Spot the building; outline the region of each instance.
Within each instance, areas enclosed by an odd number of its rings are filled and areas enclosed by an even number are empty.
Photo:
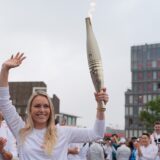
[[[148,44],[136,46],[132,46],[131,49],[131,78],[132,80],[131,89],[128,89],[125,93],[125,131],[126,137],[138,136],[142,134],[145,130],[143,123],[139,120],[139,114],[141,110],[144,110],[144,107],[146,103],[157,98],[160,94],[160,43],[156,44]]]
[[[56,114],[56,118],[58,121],[60,125],[75,126],[77,126],[77,118],[81,118],[79,117],[78,116],[65,113],[60,112],[62,113]]]

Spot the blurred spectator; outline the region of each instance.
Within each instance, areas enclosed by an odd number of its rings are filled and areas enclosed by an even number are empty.
[[[118,146],[119,148],[118,135],[116,134],[112,134],[111,139],[111,144],[113,149],[112,152],[112,160],[116,160],[116,153]]]
[[[104,149],[102,145],[102,144],[95,142],[93,142],[89,144],[89,147],[87,153],[87,160],[105,160],[105,154]]]
[[[141,138],[142,144],[141,146],[139,143],[135,143],[137,144],[135,145],[137,149],[136,159],[139,160],[139,159],[142,160],[155,160],[158,152],[158,148],[155,144],[151,144],[150,141],[151,141],[150,139],[150,135],[147,133],[143,133]]]
[[[129,160],[129,158],[131,154],[131,150],[130,149],[126,144],[126,139],[123,137],[122,137],[119,142],[120,143],[120,147],[118,147],[116,155],[117,159],[118,160]]]
[[[151,143],[157,145],[158,149],[158,152],[156,160],[160,160],[160,121],[156,121],[154,124],[154,131],[151,136]]]
[[[112,160],[112,154],[113,148],[111,144],[111,139],[108,137],[104,139],[104,148],[106,156],[106,160]]]
[[[6,160],[17,159],[18,157],[17,153],[16,142],[14,137],[8,127],[6,123],[3,119],[3,116],[1,112],[0,113],[0,160]]]
[[[137,137],[132,137],[131,140],[130,140],[128,145],[131,151],[131,154],[129,160],[136,160],[136,147],[135,146],[137,142],[138,144],[137,140]]]

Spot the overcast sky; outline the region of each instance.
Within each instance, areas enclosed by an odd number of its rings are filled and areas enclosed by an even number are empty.
[[[81,117],[77,124],[90,127],[94,122],[96,110],[96,104],[94,98],[94,88],[90,76],[87,62],[86,49],[86,37],[85,18],[87,15],[91,1],[87,0],[4,0],[0,0],[0,64],[13,54],[19,51],[24,52],[27,57],[22,66],[17,69],[12,70],[10,74],[10,81],[44,81],[48,87],[48,92],[51,97],[55,93],[60,99],[60,111],[70,114],[74,114]],[[160,22],[159,18],[160,12],[160,0],[96,0],[95,10],[92,21],[94,32],[100,48],[104,70],[105,85],[107,88],[110,100],[107,106],[106,119],[106,124],[118,128],[124,128],[124,113],[125,99],[124,92],[131,87],[130,56],[130,47],[134,45],[139,45],[147,43],[160,43]]]

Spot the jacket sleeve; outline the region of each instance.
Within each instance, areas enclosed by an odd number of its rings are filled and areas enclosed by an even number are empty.
[[[0,87],[0,111],[1,111],[6,122],[14,136],[17,137],[19,133],[19,131],[24,125],[24,123],[22,119],[16,111],[16,110],[15,106],[12,105],[12,101],[10,99],[9,88],[7,87]]]

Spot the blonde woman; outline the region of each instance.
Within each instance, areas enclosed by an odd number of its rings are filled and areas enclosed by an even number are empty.
[[[54,123],[54,107],[48,95],[44,92],[37,92],[32,95],[29,101],[27,108],[27,114],[28,114],[26,123],[21,119],[12,103],[9,99],[10,99],[8,83],[8,77],[10,69],[14,68],[19,66],[25,58],[23,54],[18,53],[14,56],[13,56],[8,60],[4,62],[1,69],[0,78],[0,109],[3,113],[4,117],[6,120],[16,138],[18,144],[18,148],[19,156],[20,160],[67,160],[68,144],[73,143],[77,143],[96,140],[103,137],[105,125],[105,115],[104,113],[105,109],[100,107],[101,102],[104,101],[105,105],[108,101],[108,96],[105,89],[102,89],[100,93],[95,93],[95,98],[97,102],[97,111],[96,120],[93,129],[86,129],[61,126],[56,127]]]

